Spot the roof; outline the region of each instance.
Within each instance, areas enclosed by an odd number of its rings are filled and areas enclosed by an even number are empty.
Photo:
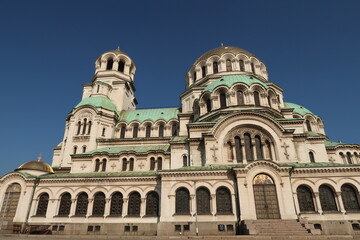
[[[328,162],[324,162],[308,163],[294,163],[288,162],[290,163],[282,163],[278,165],[283,166],[285,166],[299,168],[304,168],[321,167],[343,167],[356,166],[360,166],[360,164],[354,164],[348,165],[350,164],[344,164]]]
[[[133,121],[143,122],[148,120],[154,122],[158,121],[156,120],[161,120],[168,121],[172,119],[177,119],[178,117],[179,109],[177,108],[159,108],[157,109],[151,109],[129,110],[125,110],[120,112],[120,121],[124,122],[129,123]]]
[[[33,170],[45,172],[51,173],[55,173],[54,172],[51,166],[45,162],[37,160],[32,160],[34,161],[30,161],[23,164],[16,169],[16,171],[19,170]]]
[[[316,116],[315,114],[314,114],[309,110],[304,107],[297,104],[288,102],[284,102],[284,108],[294,108],[293,113],[298,114],[302,116],[307,115],[305,114],[310,114]]]
[[[220,56],[226,53],[231,53],[235,55],[242,53],[250,57],[251,56],[256,57],[253,54],[243,49],[237,47],[227,46],[223,46],[221,47],[215,48],[206,52],[197,59],[193,65],[195,65],[201,61],[209,58],[212,56],[216,55]]]
[[[49,179],[68,178],[94,178],[115,177],[142,177],[157,176],[156,171],[151,171],[145,172],[141,171],[141,172],[132,171],[129,171],[125,172],[101,172],[81,173],[65,173],[49,174],[40,176],[39,178],[44,179]]]
[[[142,153],[146,153],[152,151],[158,151],[169,152],[170,150],[170,146],[168,145],[149,145],[145,146],[128,146],[114,147],[110,147],[98,149],[82,153],[76,155],[86,155],[96,153],[100,153],[105,152],[111,154],[117,154],[123,152],[129,152]]]
[[[82,106],[89,105],[95,107],[99,107],[112,111],[117,112],[117,108],[116,107],[112,102],[112,101],[107,98],[98,96],[96,97],[89,97],[84,99],[78,104],[74,107],[77,108]]]
[[[227,75],[229,76],[224,76],[216,80],[207,86],[203,91],[204,92],[208,91],[211,92],[217,87],[220,86],[226,86],[230,88],[232,86],[237,83],[243,83],[249,86],[253,85],[254,84],[259,84],[265,88],[265,89],[269,88],[268,86],[261,81],[255,78],[255,77],[244,75]]]

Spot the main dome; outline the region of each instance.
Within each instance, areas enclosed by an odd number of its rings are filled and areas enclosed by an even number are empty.
[[[242,53],[248,56],[249,57],[255,57],[255,55],[243,49],[237,47],[229,46],[223,46],[213,49],[210,50],[205,53],[198,58],[193,65],[195,65],[203,60],[205,60],[214,55],[216,55],[220,56],[226,53],[231,53],[235,55]]]

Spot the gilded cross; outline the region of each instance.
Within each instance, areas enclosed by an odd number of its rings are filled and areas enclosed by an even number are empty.
[[[284,148],[285,153],[284,154],[286,157],[286,159],[289,159],[289,155],[287,149],[289,146],[290,145],[287,145],[284,141],[284,144],[280,147]]]
[[[37,159],[37,161],[41,161],[42,157],[42,153],[39,153],[39,155]]]
[[[83,165],[82,163],[81,168],[83,171],[86,167],[86,165],[84,164]]]
[[[215,163],[217,161],[216,152],[218,149],[214,144],[212,148],[209,149],[213,151],[213,156],[212,156],[214,160]]]
[[[144,166],[143,162],[140,162],[138,166],[139,166],[139,167],[141,170]]]

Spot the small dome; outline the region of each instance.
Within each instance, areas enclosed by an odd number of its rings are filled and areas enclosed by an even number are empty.
[[[298,114],[302,116],[307,115],[305,114],[310,114],[314,116],[317,116],[309,110],[302,106],[297,104],[288,102],[284,102],[284,108],[294,108],[293,113]]]
[[[23,164],[16,169],[16,171],[21,170],[33,170],[45,172],[50,173],[54,173],[54,172],[51,166],[45,162],[44,162],[37,160],[32,160],[34,161],[30,161]]]
[[[231,53],[235,55],[242,53],[250,57],[252,56],[255,57],[253,54],[243,49],[237,47],[227,46],[221,46],[223,47],[216,48],[208,51],[198,58],[193,65],[195,65],[200,62],[200,61],[205,60],[214,55],[216,55],[220,56],[226,53]]]
[[[82,106],[89,105],[95,107],[99,107],[112,111],[117,112],[117,108],[116,107],[112,102],[112,101],[107,98],[103,97],[89,97],[84,99],[74,107],[77,108]]]

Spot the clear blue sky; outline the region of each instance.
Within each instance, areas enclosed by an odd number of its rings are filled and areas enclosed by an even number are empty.
[[[360,143],[359,117],[360,57],[360,1],[312,1],[295,1],[291,0],[277,1],[133,1],[31,1],[5,0],[0,2],[0,32],[1,116],[0,120],[1,136],[0,175],[13,170],[23,163],[37,158],[39,152],[43,153],[44,161],[51,163],[53,147],[62,140],[66,116],[81,99],[82,84],[90,82],[94,73],[94,62],[99,55],[118,46],[134,60],[137,66],[135,79],[138,108],[167,107],[179,106],[179,94],[184,90],[185,74],[196,59],[205,52],[221,45],[236,46],[252,52],[267,65],[270,80],[283,88],[286,101],[297,103],[306,107],[324,119],[326,133],[331,140],[349,143]]]

